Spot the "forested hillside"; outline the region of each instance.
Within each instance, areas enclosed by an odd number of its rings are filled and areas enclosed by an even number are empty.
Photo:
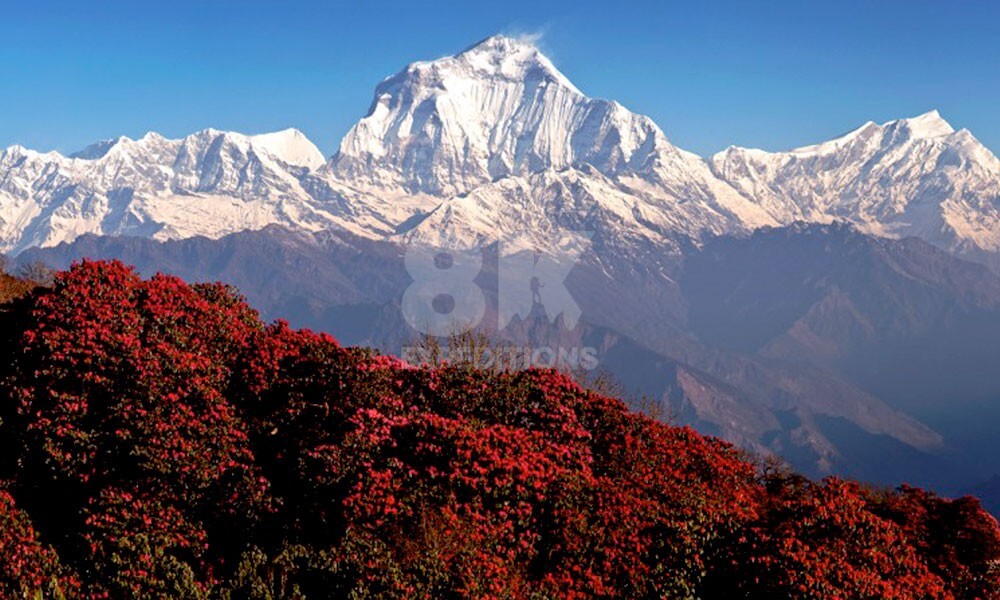
[[[999,598],[1000,529],[974,498],[946,500],[915,488],[882,490],[843,480],[809,481],[698,433],[630,412],[622,402],[587,390],[552,370],[489,373],[458,366],[413,366],[368,350],[341,346],[330,336],[264,322],[230,287],[188,284],[165,275],[144,280],[119,262],[85,262],[58,276],[50,288],[3,280],[12,300],[0,316],[0,596],[6,598],[332,598],[351,597],[614,598]]]

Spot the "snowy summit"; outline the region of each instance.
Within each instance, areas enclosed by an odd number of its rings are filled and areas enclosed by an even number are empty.
[[[651,120],[629,112],[616,103],[586,97],[533,46],[507,37],[493,36],[455,56],[435,61],[414,63],[378,85],[370,112],[346,136],[333,163],[336,172],[347,178],[372,178],[377,181],[387,178],[410,190],[448,195],[465,193],[478,186],[505,177],[568,167],[585,161],[610,174],[645,160],[664,136]]]
[[[297,129],[252,136],[209,129],[176,141],[151,133],[138,140],[122,138],[100,142],[72,156],[38,153],[15,146],[0,152],[0,250],[12,252],[71,241],[83,234],[143,236],[163,240],[202,236],[213,237],[275,225],[308,232],[337,229],[376,239],[474,245],[498,238],[543,246],[557,230],[594,230],[605,245],[629,254],[657,247],[669,253],[682,240],[797,222],[850,221],[869,233],[888,236],[917,236],[969,258],[990,262],[1000,255],[1000,161],[966,130],[955,130],[936,111],[879,125],[871,122],[840,138],[784,153],[732,148],[706,159],[674,147],[655,122],[612,101],[587,97],[531,43],[495,35],[449,58],[413,63],[378,85],[368,112],[346,135],[330,161]]]

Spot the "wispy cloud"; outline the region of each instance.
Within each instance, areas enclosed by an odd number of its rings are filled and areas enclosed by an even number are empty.
[[[503,34],[518,41],[535,47],[550,58],[554,60],[552,56],[552,49],[546,45],[545,39],[549,29],[549,25],[544,25],[540,27],[528,30],[517,27],[508,27]]]

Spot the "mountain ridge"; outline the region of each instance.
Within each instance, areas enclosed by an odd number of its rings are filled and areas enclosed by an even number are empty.
[[[51,246],[83,234],[143,236],[161,240],[203,235],[213,238],[275,224],[307,232],[343,230],[366,238],[473,247],[496,239],[499,230],[511,248],[544,247],[556,230],[585,228],[619,241],[617,252],[634,258],[657,246],[674,255],[685,242],[801,221],[849,221],[870,234],[892,237],[917,236],[963,257],[1000,268],[1000,161],[965,129],[956,131],[935,111],[878,125],[870,122],[839,138],[781,153],[733,147],[704,159],[672,145],[657,123],[610,100],[587,97],[532,44],[502,36],[491,36],[451,57],[412,63],[378,85],[369,111],[342,140],[338,151],[328,161],[302,133],[292,129],[252,136],[209,129],[173,141],[152,132],[136,140],[123,137],[96,143],[70,157],[12,146],[0,152],[0,251],[17,254],[28,248]]]

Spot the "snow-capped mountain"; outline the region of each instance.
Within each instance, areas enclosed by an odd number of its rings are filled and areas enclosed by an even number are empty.
[[[291,129],[258,137],[208,129],[179,140],[169,140],[152,132],[135,141],[124,137],[97,143],[69,157],[53,152],[43,154],[15,146],[0,152],[0,250],[16,253],[30,247],[55,245],[86,233],[180,239],[195,236],[217,237],[236,231],[260,228],[274,222],[315,230],[327,226],[330,220],[303,189],[299,176],[324,163],[323,155],[301,132]]]
[[[732,148],[706,160],[673,146],[655,123],[611,101],[586,97],[532,45],[495,35],[453,57],[410,65],[378,86],[369,112],[345,137],[325,173],[329,179],[378,197],[393,196],[393,207],[408,207],[390,234],[445,245],[478,245],[502,236],[507,243],[545,245],[559,229],[590,230],[617,246],[628,248],[645,241],[673,250],[678,238],[740,232],[801,221],[814,222],[849,221],[869,233],[892,237],[917,236],[956,253],[988,262],[1000,251],[1000,162],[966,130],[956,131],[935,112],[882,125],[870,123],[839,139],[782,154]],[[422,207],[408,205],[407,197],[420,193]],[[435,205],[427,196],[444,200]]]
[[[1000,251],[1000,161],[967,130],[955,131],[936,110],[914,118],[898,120],[881,125],[870,122],[838,139],[788,152],[770,153],[752,149],[730,148],[710,158],[715,173],[783,224],[796,220],[818,222],[843,219],[874,235],[894,237],[918,237],[962,255],[991,254]]]
[[[468,246],[491,242],[500,237],[510,246],[545,246],[557,230],[589,230],[604,244],[633,257],[657,249],[670,254],[680,241],[792,223],[845,220],[879,236],[917,236],[959,254],[990,262],[1000,255],[1000,162],[967,131],[955,131],[936,113],[879,125],[870,123],[836,140],[783,153],[731,148],[707,160],[673,146],[653,120],[629,111],[616,102],[587,97],[530,43],[495,35],[452,57],[412,64],[378,85],[369,112],[350,130],[329,162],[298,130],[253,136],[208,130],[174,141],[151,133],[136,141],[125,138],[101,142],[71,156],[35,152],[16,146],[0,152],[0,250],[16,253],[35,246],[51,246],[86,234],[143,236],[159,240],[211,237],[277,225],[300,231],[342,230],[365,238]]]
[[[616,102],[586,97],[534,47],[509,38],[495,35],[455,56],[430,62],[416,62],[378,85],[370,112],[346,135],[331,165],[335,173],[348,180],[369,180],[377,184],[397,184],[407,189],[443,196],[459,196],[480,186],[506,177],[563,169],[586,162],[608,176],[627,170],[649,172],[660,154],[672,150],[659,128],[648,118],[629,112]]]
[[[405,238],[441,244],[477,245],[503,237],[507,245],[546,244],[557,229],[585,229],[605,234],[606,238],[638,239],[671,246],[677,237],[725,232],[776,223],[750,201],[717,179],[702,158],[674,147],[655,123],[613,101],[586,97],[533,46],[504,36],[493,36],[453,57],[413,64],[378,85],[369,113],[347,134],[325,173],[330,178],[369,190],[373,195],[418,193],[444,199],[425,215],[417,214],[395,230]]]

